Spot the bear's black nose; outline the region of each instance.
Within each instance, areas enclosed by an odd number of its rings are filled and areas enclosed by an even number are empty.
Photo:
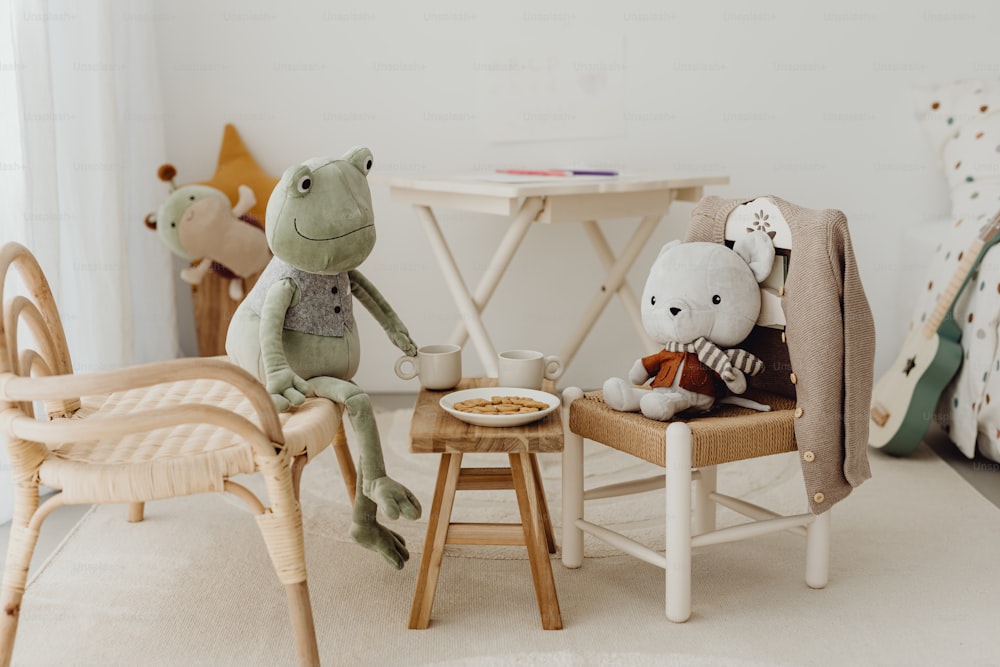
[[[669,311],[672,316],[674,316],[678,315],[681,311],[682,310],[676,307],[672,307],[668,309],[670,310]]]

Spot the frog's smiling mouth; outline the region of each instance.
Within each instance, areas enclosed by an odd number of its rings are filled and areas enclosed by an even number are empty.
[[[317,238],[309,237],[301,233],[297,226],[297,218],[293,218],[293,225],[296,232],[299,236],[305,239],[315,241],[322,241],[339,239],[354,233],[370,227],[374,227],[374,223],[362,226],[351,231],[336,236],[321,238]]]

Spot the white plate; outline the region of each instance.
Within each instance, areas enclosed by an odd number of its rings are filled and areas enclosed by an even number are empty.
[[[521,388],[499,387],[485,387],[458,391],[448,394],[441,398],[439,402],[442,408],[457,419],[470,424],[491,427],[506,427],[523,425],[542,419],[556,409],[560,403],[559,397],[549,393],[541,391]],[[479,398],[489,400],[494,396],[517,396],[530,398],[539,402],[547,403],[549,407],[532,413],[524,413],[505,415],[476,414],[456,410],[452,407],[455,403],[470,399]]]

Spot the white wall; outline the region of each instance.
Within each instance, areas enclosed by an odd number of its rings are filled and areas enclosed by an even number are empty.
[[[159,2],[155,12],[169,155],[185,182],[211,176],[223,124],[233,121],[262,165],[276,175],[298,160],[367,144],[382,171],[489,169],[496,165],[598,165],[729,174],[732,185],[710,190],[717,195],[742,196],[773,193],[805,206],[845,210],[878,329],[878,370],[890,363],[903,336],[893,295],[901,275],[919,275],[921,259],[901,256],[899,239],[907,226],[948,213],[947,190],[912,113],[911,85],[1000,73],[995,34],[1000,22],[1000,5],[990,0],[904,3],[691,2],[459,2],[409,3],[398,0],[342,5],[320,0],[293,3],[172,0]],[[599,283],[596,258],[578,225],[536,226],[486,314],[498,348],[532,347],[555,353]],[[373,190],[380,241],[363,268],[397,309],[419,344],[446,341],[457,315],[412,210],[389,199],[383,187]],[[641,350],[620,306],[614,300],[562,382],[597,387],[607,376],[624,374]],[[441,212],[440,218],[469,277],[477,279],[504,229],[501,219]],[[491,86],[511,91],[506,101],[516,109],[536,99],[540,108],[565,114],[537,114],[518,129],[525,138],[578,123],[583,138],[499,143]],[[366,352],[357,381],[370,391],[406,391],[414,388],[391,373],[396,353],[367,314],[361,316]],[[679,203],[639,260],[631,278],[638,290],[658,246],[683,232],[692,205]],[[617,221],[603,225],[614,246],[623,244],[635,222]],[[533,63],[530,74],[497,76],[497,62]],[[482,371],[471,349],[465,355],[467,373]],[[578,102],[596,90],[594,109]],[[539,70],[562,72],[554,81],[538,75]]]

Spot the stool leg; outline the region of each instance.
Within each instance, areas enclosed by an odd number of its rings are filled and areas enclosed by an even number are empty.
[[[509,454],[513,480],[518,502],[535,590],[541,616],[543,629],[550,630],[563,629],[561,615],[548,553],[543,535],[535,528],[538,517],[533,515],[530,499],[531,490],[534,485],[530,455],[526,453]]]
[[[533,498],[541,524],[540,528],[543,532],[549,553],[554,554],[556,551],[556,544],[551,519],[549,512],[540,470],[536,453],[531,453],[530,457],[532,473],[534,481],[534,489]]]
[[[459,476],[461,469],[462,453],[451,454],[446,453],[442,455],[429,517],[427,530],[408,627],[412,629],[424,629],[428,627],[438,579]]]

